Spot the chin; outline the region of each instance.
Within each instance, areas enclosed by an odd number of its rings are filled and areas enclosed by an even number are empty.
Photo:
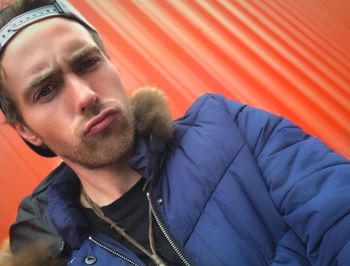
[[[130,130],[124,130],[122,135],[119,134],[107,136],[103,136],[100,138],[96,139],[92,142],[82,144],[75,148],[71,149],[65,153],[62,157],[89,169],[93,169],[105,167],[122,162],[128,159],[131,154],[134,141],[134,137],[133,130],[129,129]]]

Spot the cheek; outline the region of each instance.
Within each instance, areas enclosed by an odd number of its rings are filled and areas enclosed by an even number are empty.
[[[98,82],[98,86],[102,89],[111,94],[111,96],[116,96],[119,98],[123,98],[119,100],[126,98],[126,94],[121,82],[119,75],[115,68],[111,63],[107,63],[99,72],[99,74],[97,78]]]
[[[58,134],[59,132],[61,135],[65,134],[67,127],[64,117],[59,111],[54,111],[42,110],[39,112],[34,112],[28,113],[24,118],[27,124],[38,134],[44,138],[47,138]]]
[[[47,103],[40,104],[36,104],[27,107],[25,112],[23,112],[25,121],[35,130],[36,129],[42,131],[50,131],[50,129],[71,130],[69,129],[75,125],[73,125],[74,119],[74,112],[72,111],[71,104],[69,100],[72,96],[68,94],[64,91],[60,91],[57,95]]]

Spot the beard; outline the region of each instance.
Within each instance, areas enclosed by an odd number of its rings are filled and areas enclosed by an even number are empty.
[[[130,105],[122,106],[117,100],[102,104],[95,104],[87,109],[84,117],[77,127],[74,134],[78,140],[74,143],[68,143],[60,139],[56,139],[44,140],[46,146],[48,147],[57,154],[64,160],[68,160],[90,169],[94,169],[108,166],[123,160],[130,156],[134,140],[134,117]],[[84,128],[86,124],[90,119],[98,114],[105,109],[110,107],[114,108],[118,111],[117,115],[109,126],[97,134],[84,134]]]

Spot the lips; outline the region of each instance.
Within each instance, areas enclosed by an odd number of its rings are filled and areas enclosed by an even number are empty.
[[[117,116],[118,112],[116,109],[112,108],[108,108],[100,113],[100,114],[91,119],[85,126],[84,131],[84,135],[96,134],[101,132],[110,125],[116,116]]]

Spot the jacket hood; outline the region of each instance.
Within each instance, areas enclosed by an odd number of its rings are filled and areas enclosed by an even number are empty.
[[[135,123],[135,128],[136,134],[134,146],[133,155],[129,161],[130,166],[148,180],[156,177],[167,146],[173,137],[173,132],[174,124],[171,118],[166,98],[163,92],[154,87],[145,87],[136,91],[131,98],[131,105],[134,109]]]
[[[43,241],[31,245],[17,254],[13,255],[8,252],[4,251],[0,252],[0,266],[24,266],[22,265],[31,266],[40,266],[44,265],[57,266],[61,266],[66,265],[66,261],[62,258],[58,257],[54,251],[53,246]]]
[[[166,140],[170,140],[172,136],[173,127],[173,123],[168,106],[167,98],[164,93],[160,90],[154,87],[144,87],[139,89],[131,96],[130,101],[131,105],[134,109],[135,123],[136,127],[135,129],[137,135],[148,136],[154,135],[162,138]]]

